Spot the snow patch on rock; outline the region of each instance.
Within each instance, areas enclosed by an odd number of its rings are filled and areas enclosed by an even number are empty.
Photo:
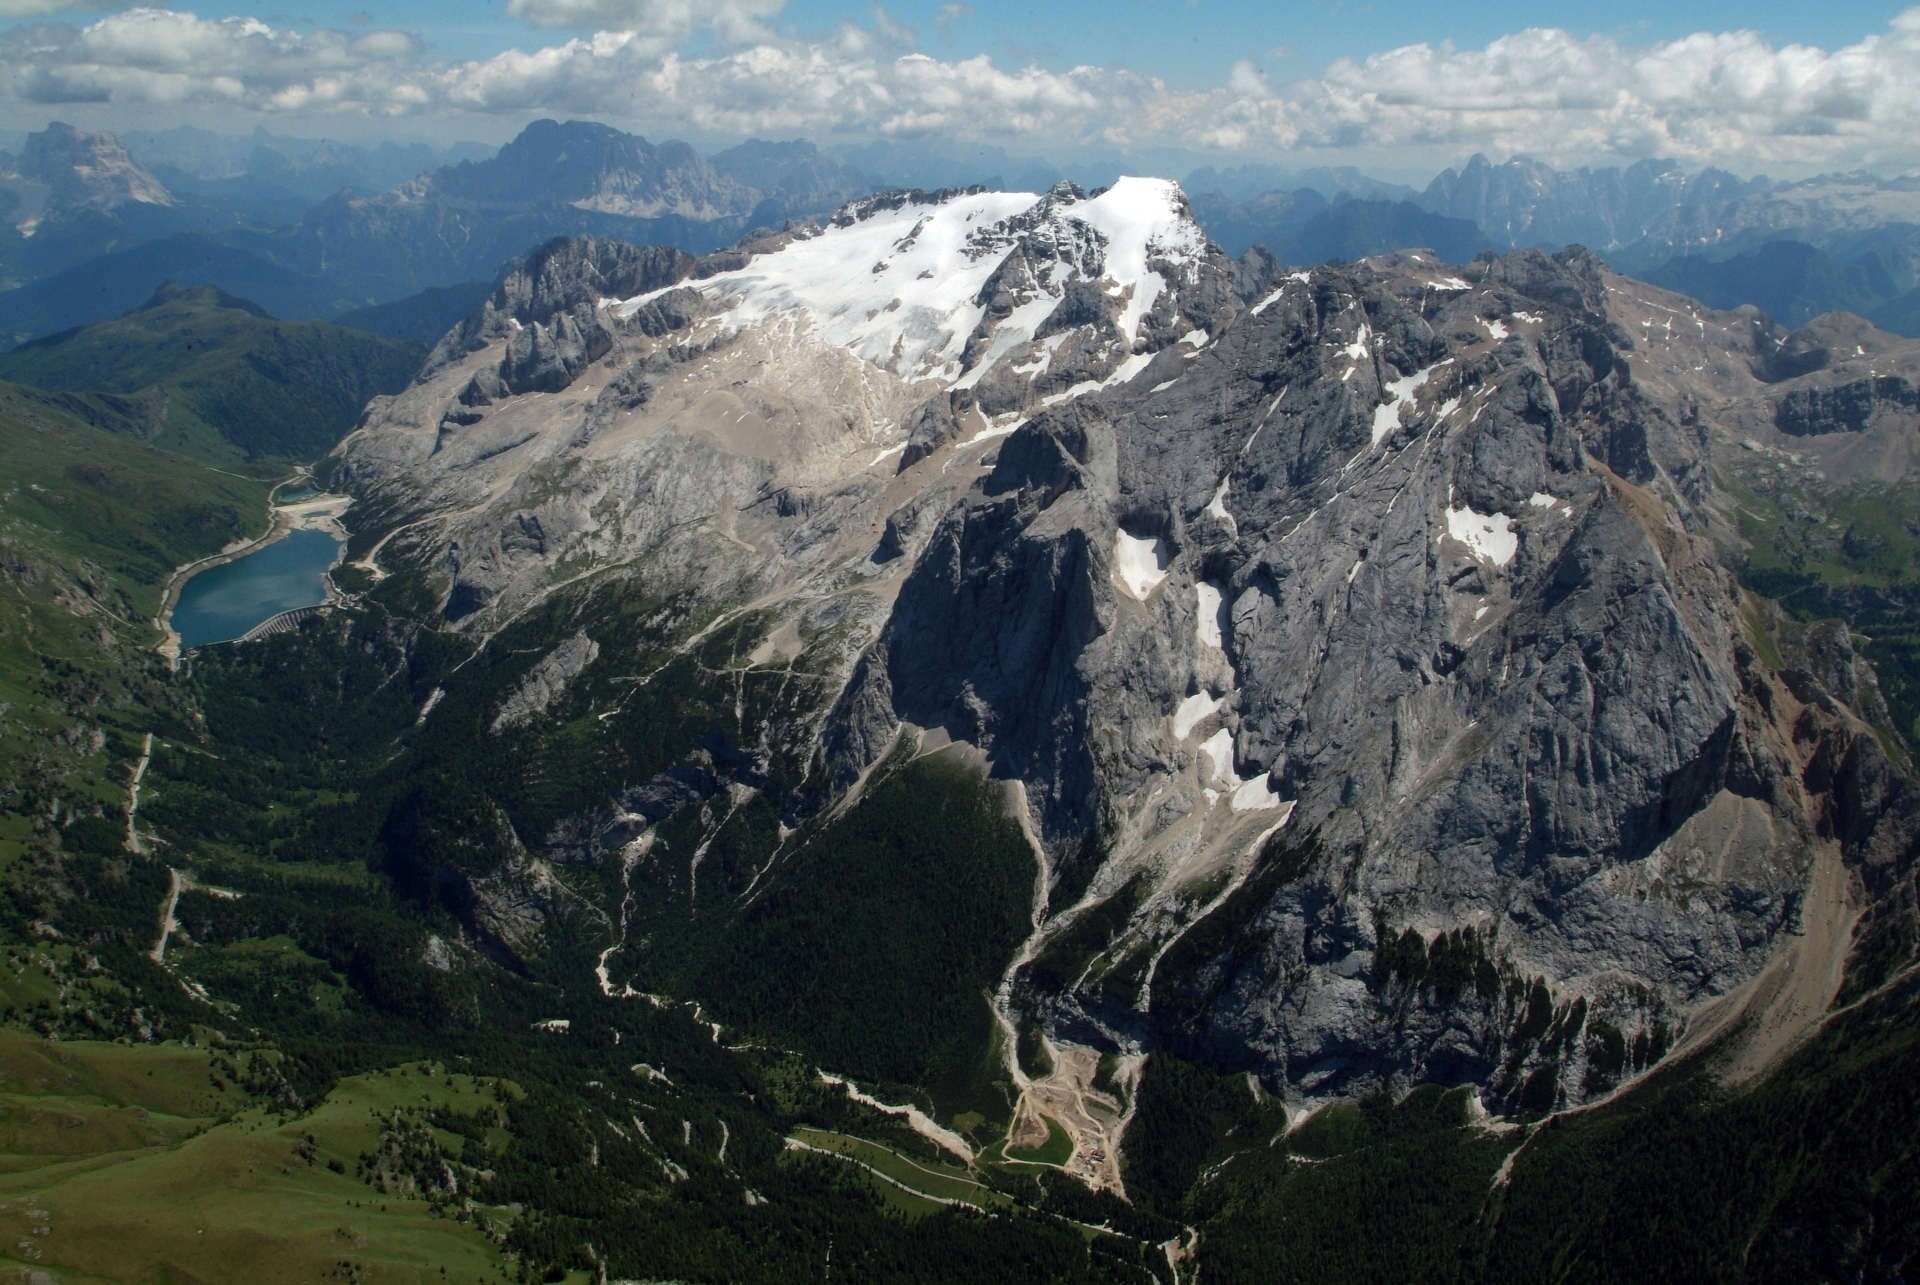
[[[1243,780],[1232,792],[1229,802],[1231,810],[1237,812],[1270,810],[1283,806],[1283,802],[1272,786],[1270,774],[1263,773],[1256,777]]]
[[[1173,717],[1174,732],[1177,739],[1184,740],[1203,722],[1220,708],[1222,700],[1202,691],[1186,697],[1177,708]]]
[[[1205,508],[1206,513],[1237,532],[1237,524],[1225,505],[1229,490],[1229,479],[1223,477]]]
[[[1240,778],[1235,771],[1233,753],[1233,736],[1230,730],[1222,727],[1200,745],[1199,751],[1206,761],[1205,779],[1218,788],[1220,793],[1228,798],[1230,809],[1236,812],[1267,810],[1281,807],[1283,802],[1272,788],[1270,773],[1262,771],[1252,777]]]
[[[1218,650],[1223,649],[1223,627],[1225,619],[1225,606],[1223,592],[1210,582],[1201,581],[1196,584],[1196,640],[1202,646]]]
[[[1504,513],[1481,514],[1468,507],[1450,507],[1446,511],[1447,530],[1450,536],[1466,546],[1474,556],[1504,568],[1517,553],[1518,537],[1513,528],[1513,519]]]
[[[1419,392],[1430,380],[1434,372],[1449,363],[1450,359],[1389,382],[1383,387],[1390,400],[1374,409],[1371,444],[1377,448],[1399,424],[1401,403],[1413,401]]]
[[[1136,537],[1121,529],[1116,532],[1115,570],[1131,596],[1143,603],[1167,576],[1171,559],[1165,542],[1156,537]]]

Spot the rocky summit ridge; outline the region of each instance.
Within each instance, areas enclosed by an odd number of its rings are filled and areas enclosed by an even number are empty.
[[[634,692],[653,678],[594,613],[606,595],[648,603],[680,653],[744,621],[759,634],[715,692],[754,670],[792,677],[786,704],[727,718],[660,779],[624,781],[544,833],[515,833],[511,859],[476,884],[475,930],[522,949],[538,932],[546,873],[567,862],[701,861],[657,852],[646,837],[672,812],[767,798],[788,830],[855,801],[876,764],[909,748],[961,742],[1014,791],[1039,859],[1030,938],[1009,961],[994,1002],[1025,1108],[1086,1089],[1096,1056],[1170,1050],[1250,1073],[1292,1105],[1422,1079],[1474,1084],[1493,1109],[1569,1107],[1604,1094],[1676,1049],[1738,1028],[1736,1065],[1762,1066],[1810,1030],[1839,994],[1847,960],[1911,932],[1915,796],[1872,727],[1873,675],[1837,636],[1816,668],[1770,658],[1727,560],[1736,502],[1718,482],[1728,452],[1785,452],[1840,471],[1912,446],[1920,348],[1873,331],[1787,333],[1751,310],[1722,314],[1614,274],[1585,251],[1514,253],[1449,267],[1418,251],[1288,273],[1258,251],[1234,261],[1206,241],[1173,183],[1128,178],[1099,193],[895,192],[705,258],[593,239],[555,241],[528,258],[437,349],[413,387],[376,403],[338,452],[337,475],[384,532],[359,558],[363,574],[411,574],[433,589],[438,624],[481,647],[561,601],[578,606],[489,724],[499,736],[551,715],[596,666]],[[1044,1076],[1021,1065],[1011,1035],[1035,1027],[1056,1051]],[[1074,1153],[1083,1178],[1117,1186],[1110,1138]],[[772,844],[735,897],[787,877]],[[573,712],[587,728],[617,717],[616,702]]]

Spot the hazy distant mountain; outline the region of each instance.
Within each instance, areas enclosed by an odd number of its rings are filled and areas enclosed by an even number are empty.
[[[279,260],[304,273],[336,279],[368,301],[494,275],[505,262],[555,235],[596,235],[705,252],[728,244],[749,230],[828,210],[867,188],[864,180],[820,156],[809,144],[748,144],[708,161],[683,142],[658,143],[591,122],[535,121],[491,158],[436,169],[390,191],[371,196],[341,192],[311,211],[276,252]]]
[[[124,136],[129,150],[182,198],[224,206],[261,223],[294,223],[317,202],[345,188],[367,193],[389,189],[438,167],[492,155],[495,149],[467,142],[440,148],[420,142],[360,144],[279,136],[260,128],[247,135],[226,135],[186,126],[160,132],[135,132]]]
[[[109,211],[131,204],[170,207],[178,202],[157,178],[134,159],[120,140],[112,134],[84,132],[57,121],[44,130],[28,136],[7,180],[24,196],[31,191],[41,199],[38,208],[30,208],[23,199],[14,219],[15,226],[28,234],[44,218],[55,218],[82,210]]]
[[[231,294],[255,300],[277,316],[296,319],[329,316],[363,302],[334,283],[289,268],[235,237],[188,233],[111,250],[0,294],[0,346],[117,316],[139,304],[165,280],[216,285]]]
[[[1563,170],[1523,157],[1496,164],[1477,154],[1465,166],[1440,173],[1418,199],[1424,209],[1475,223],[1494,247],[1586,245],[1605,254],[1616,266],[1723,308],[1749,303],[1790,324],[1802,324],[1827,311],[1843,309],[1869,316],[1899,333],[1915,333],[1920,321],[1920,208],[1920,179],[1837,173],[1791,182],[1739,177],[1713,168],[1691,173],[1672,161],[1648,160],[1627,167]]]
[[[560,207],[641,220],[677,217],[694,223],[745,218],[770,201],[784,209],[823,211],[871,188],[868,179],[823,156],[811,143],[752,141],[705,158],[683,141],[656,142],[593,122],[535,121],[491,157],[439,168],[389,194],[392,204],[435,201],[516,210],[539,206]]]
[[[1502,245],[1555,247],[1576,242],[1604,252],[1654,236],[1676,245],[1709,243],[1722,238],[1727,208],[1756,189],[1754,184],[1713,168],[1689,175],[1670,161],[1643,161],[1626,168],[1562,170],[1523,157],[1496,165],[1476,154],[1462,169],[1442,171],[1419,198],[1420,204],[1435,212],[1472,221]]]
[[[1920,246],[1911,229],[1920,223],[1920,181],[1846,173],[1784,183],[1761,177],[1746,180],[1721,170],[1688,171],[1672,161],[1646,160],[1629,166],[1564,170],[1524,157],[1496,163],[1478,154],[1458,169],[1446,169],[1402,209],[1392,206],[1393,187],[1347,170],[1289,172],[1273,165],[1197,171],[1190,179],[1196,215],[1229,251],[1261,243],[1289,262],[1319,262],[1422,244],[1451,260],[1489,249],[1586,245],[1624,269],[1697,294],[1720,307],[1750,302],[1797,324],[1834,307],[1872,313],[1912,288]],[[1287,184],[1248,194],[1268,180]]]
[[[1677,256],[1643,271],[1644,278],[1717,307],[1756,306],[1785,324],[1802,325],[1823,313],[1842,310],[1865,316],[1897,334],[1916,334],[1916,305],[1920,300],[1920,228],[1906,226],[1848,239],[1827,249],[1792,239],[1770,240],[1753,248],[1720,256],[1697,254]]]
[[[1406,185],[1376,179],[1353,167],[1317,167],[1297,170],[1270,164],[1250,164],[1223,168],[1203,167],[1188,174],[1182,186],[1197,200],[1204,196],[1222,197],[1239,202],[1282,190],[1310,189],[1330,199],[1346,196],[1391,200],[1413,199],[1418,191]]]
[[[440,147],[425,143],[380,142],[365,144],[277,135],[261,127],[246,135],[227,135],[188,126],[157,132],[132,131],[123,136],[130,152],[157,173],[169,173],[175,186],[249,178],[322,189],[321,196],[343,187],[373,190],[394,186],[434,168],[492,155],[496,149],[480,143],[458,143]]]
[[[27,136],[18,154],[0,154],[0,217],[11,240],[29,240],[40,234],[58,238],[65,224],[90,216],[97,222],[114,218],[125,209],[166,210],[178,203],[160,180],[134,160],[118,139],[110,134],[85,133],[58,121],[41,131]]]
[[[795,213],[824,211],[856,195],[875,189],[874,182],[858,170],[821,152],[811,142],[752,140],[714,154],[708,161],[717,174],[759,194],[760,201]]]
[[[871,188],[920,188],[930,190],[953,186],[983,185],[1008,190],[1045,191],[1062,177],[1076,177],[1065,168],[1050,161],[1015,156],[1001,148],[984,144],[947,142],[939,140],[915,140],[910,144],[889,140],[882,140],[837,150],[837,155],[854,169],[871,177]]]
[[[112,134],[84,132],[58,121],[27,137],[17,155],[0,155],[0,287],[41,278],[108,251],[195,228],[207,228],[232,221],[223,215],[180,200]]]
[[[1498,164],[1476,154],[1461,168],[1442,171],[1418,199],[1425,209],[1472,221],[1501,245],[1555,247],[1577,242],[1604,253],[1645,244],[1677,251],[1709,247],[1762,233],[1791,233],[1810,241],[1898,222],[1920,222],[1920,179],[1882,179],[1858,174],[1820,176],[1786,184],[1763,177],[1744,179],[1715,168],[1690,173],[1671,160],[1645,160],[1629,166],[1560,170],[1533,159],[1517,158]]]
[[[689,145],[674,140],[654,145],[642,137],[590,122],[540,120],[529,125],[493,157],[439,169],[392,194],[397,201],[425,200],[466,201],[477,205],[520,208],[532,205],[558,205],[635,218],[654,218],[667,214],[702,221],[747,213],[755,202],[755,193],[746,185],[720,175]]]
[[[1350,198],[1330,199],[1315,189],[1305,187],[1290,191],[1274,191],[1243,201],[1233,201],[1216,194],[1192,198],[1194,214],[1211,237],[1230,253],[1239,254],[1255,245],[1264,246],[1286,264],[1308,264],[1353,259],[1404,248],[1425,247],[1447,262],[1461,262],[1494,245],[1472,222],[1431,213],[1408,201]]]

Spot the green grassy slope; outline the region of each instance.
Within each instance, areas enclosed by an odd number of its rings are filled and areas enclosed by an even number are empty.
[[[158,606],[160,587],[174,567],[214,551],[237,538],[258,533],[265,519],[266,488],[257,482],[223,473],[123,434],[114,398],[64,397],[17,385],[0,384],[0,500],[8,545],[46,557],[88,580],[105,606],[119,614],[150,617]]]
[[[167,687],[151,623],[172,569],[263,528],[267,487],[177,456],[119,432],[126,405],[109,397],[52,394],[0,383],[0,653],[0,833],[0,863],[32,847],[117,849],[128,774],[144,733],[183,716],[179,695]]]
[[[121,317],[40,339],[0,355],[0,378],[60,391],[93,390],[148,398],[153,408],[152,436],[156,444],[217,463],[271,471],[283,462],[308,460],[327,450],[352,424],[369,397],[404,386],[425,352],[419,344],[385,339],[322,322],[285,323],[272,319],[256,307],[206,286],[190,287],[163,286],[145,304]]]
[[[246,1279],[258,1282],[339,1280],[509,1280],[506,1262],[475,1221],[450,1218],[432,1192],[391,1179],[374,1189],[361,1177],[362,1157],[382,1153],[397,1124],[416,1114],[489,1110],[518,1091],[511,1086],[414,1064],[343,1079],[312,1110],[286,1113],[246,1086],[271,1082],[271,1054],[226,1052],[202,1046],[48,1042],[0,1029],[0,1248],[0,1266],[54,1271],[60,1279]]]
[[[1735,480],[1736,516],[1745,547],[1737,553],[1742,580],[1757,593],[1778,603],[1790,622],[1842,621],[1853,636],[1853,647],[1873,665],[1886,704],[1885,719],[1911,752],[1920,746],[1920,493],[1911,480],[1843,486],[1818,483],[1814,478],[1790,474],[1785,482],[1778,476],[1753,475]],[[1781,641],[1793,648],[1791,630]],[[1863,709],[1871,719],[1880,711]]]

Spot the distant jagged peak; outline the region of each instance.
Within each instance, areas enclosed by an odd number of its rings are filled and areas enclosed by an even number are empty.
[[[629,139],[642,143],[646,141],[642,136],[629,133],[599,122],[571,119],[563,122],[550,118],[541,118],[527,124],[502,150],[532,147],[550,147],[558,143],[582,140],[600,140],[610,142]]]
[[[65,122],[52,122],[43,130],[27,136],[17,163],[20,178],[47,185],[54,202],[64,206],[105,210],[128,204],[171,206],[178,202],[159,179],[138,163],[115,134],[85,132]]]

